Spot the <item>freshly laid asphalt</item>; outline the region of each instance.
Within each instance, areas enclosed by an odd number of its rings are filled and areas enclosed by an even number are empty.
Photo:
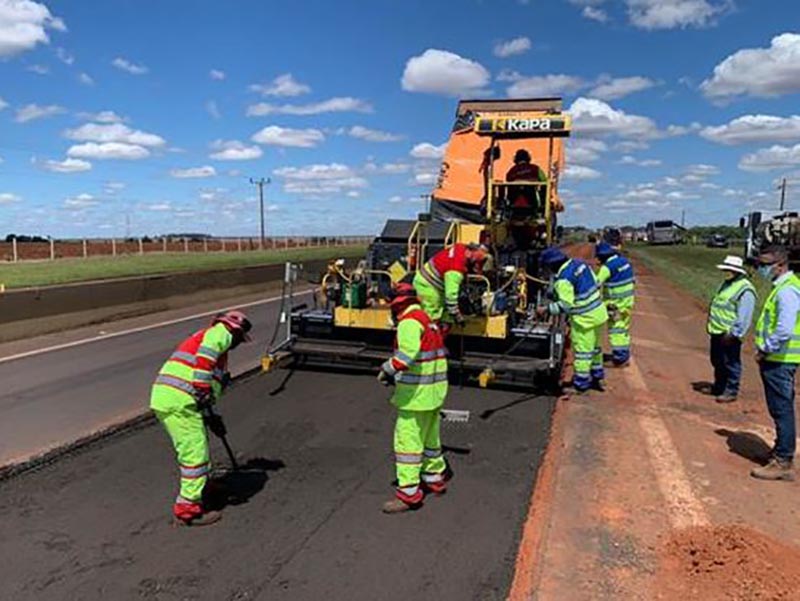
[[[82,601],[118,599],[239,601],[246,600],[428,600],[504,599],[512,577],[517,547],[537,468],[547,441],[553,398],[452,387],[448,407],[473,410],[470,424],[445,426],[443,436],[454,475],[448,495],[431,499],[417,512],[387,517],[380,512],[381,503],[390,498],[393,474],[391,438],[393,414],[385,391],[371,376],[283,371],[254,377],[235,386],[221,404],[232,442],[247,470],[222,476],[235,494],[227,501],[222,522],[206,528],[177,528],[170,525],[169,512],[178,481],[167,437],[156,423],[122,434],[70,454],[52,464],[0,482],[0,537],[3,559],[0,599]],[[7,420],[9,399],[35,404],[59,394],[73,405],[80,394],[106,398],[121,394],[146,393],[147,384],[132,373],[155,369],[164,354],[124,339],[90,354],[76,348],[74,360],[95,366],[78,376],[66,365],[51,367],[43,356],[25,368],[43,374],[40,382],[8,382],[2,398],[4,438],[15,429]],[[218,469],[227,465],[222,449],[216,442],[211,445]],[[105,373],[102,366],[116,356],[114,376]],[[11,364],[1,367],[10,373],[22,369]]]

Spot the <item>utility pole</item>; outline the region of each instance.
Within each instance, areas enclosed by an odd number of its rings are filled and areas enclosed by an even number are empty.
[[[785,207],[785,203],[787,187],[787,179],[783,177],[781,185],[777,188],[781,190],[781,194],[780,211],[783,212]]]
[[[263,250],[265,246],[265,234],[264,211],[264,186],[271,183],[271,178],[262,178],[255,180],[252,178],[249,180],[251,184],[257,186],[259,189],[259,202],[260,224],[260,249]]]

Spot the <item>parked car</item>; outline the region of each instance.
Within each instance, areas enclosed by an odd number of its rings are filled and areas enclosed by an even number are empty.
[[[706,244],[707,248],[729,248],[729,243],[727,237],[721,234],[714,234],[707,239]]]

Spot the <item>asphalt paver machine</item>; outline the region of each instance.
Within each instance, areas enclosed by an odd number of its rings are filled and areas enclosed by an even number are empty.
[[[401,281],[411,281],[416,270],[437,252],[456,243],[482,243],[490,249],[492,266],[481,275],[469,275],[461,290],[460,305],[467,324],[452,329],[447,339],[452,374],[485,387],[499,383],[534,387],[558,381],[562,367],[566,338],[566,323],[562,316],[537,318],[535,308],[549,301],[553,285],[540,271],[539,256],[543,249],[559,241],[558,215],[564,209],[558,194],[559,179],[564,169],[564,139],[570,135],[571,122],[559,99],[460,101],[429,211],[412,220],[390,220],[370,246],[366,257],[350,267],[342,260],[332,261],[318,280],[313,302],[286,310],[286,335],[268,349],[262,364],[267,371],[289,359],[306,366],[372,368],[389,356],[394,332],[388,302],[392,286]],[[527,151],[541,176],[526,181],[506,178],[520,149]]]

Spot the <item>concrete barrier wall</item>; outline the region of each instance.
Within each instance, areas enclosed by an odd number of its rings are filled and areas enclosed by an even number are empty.
[[[204,291],[241,290],[281,281],[284,274],[284,264],[276,264],[196,273],[182,273],[119,279],[8,291],[0,295],[0,325],[5,326],[21,322],[31,323],[57,316],[61,324],[72,314],[83,316],[68,327],[76,327],[93,321],[85,321],[93,312],[104,313],[113,312],[115,308],[128,307],[138,304],[153,306],[155,301],[184,296],[195,297]],[[328,262],[324,260],[304,262],[305,272],[311,276],[323,270]],[[10,339],[0,333],[0,339]],[[39,333],[43,333],[40,328],[34,328]]]

